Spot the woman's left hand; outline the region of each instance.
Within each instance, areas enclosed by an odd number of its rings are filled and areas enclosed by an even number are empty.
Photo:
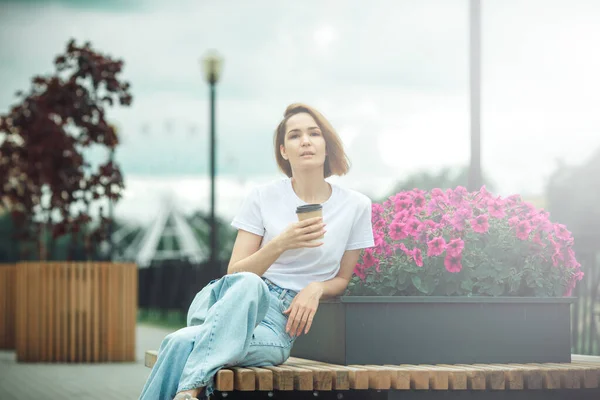
[[[315,314],[318,308],[320,299],[323,293],[323,289],[320,282],[313,282],[307,286],[296,295],[288,309],[283,312],[284,314],[288,314],[288,321],[286,326],[286,330],[291,336],[296,337],[300,335],[304,330],[304,334],[309,332]]]

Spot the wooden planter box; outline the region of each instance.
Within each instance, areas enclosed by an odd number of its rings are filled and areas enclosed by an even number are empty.
[[[16,273],[15,265],[0,265],[0,349],[11,350],[15,348],[15,303],[16,293],[15,289]]]
[[[310,332],[296,339],[291,356],[345,365],[358,364],[445,364],[570,362],[571,348],[570,319],[570,306],[574,299],[570,298],[411,297],[377,297],[347,296],[331,301],[321,302]]]
[[[18,361],[33,362],[96,362],[135,361],[135,331],[137,312],[137,266],[133,264],[105,263],[36,262],[16,264],[16,352]]]

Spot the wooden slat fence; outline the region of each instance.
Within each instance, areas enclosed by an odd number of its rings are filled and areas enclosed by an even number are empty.
[[[0,349],[11,350],[15,348],[15,301],[16,297],[15,282],[16,269],[15,265],[0,265]]]
[[[24,362],[100,362],[135,361],[135,328],[137,313],[137,265],[128,263],[72,262],[30,262],[16,264],[16,346],[17,360]]]

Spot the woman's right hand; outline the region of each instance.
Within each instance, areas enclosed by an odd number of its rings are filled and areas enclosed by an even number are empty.
[[[305,247],[312,248],[321,246],[323,242],[313,240],[320,237],[326,232],[324,228],[326,224],[323,223],[322,217],[315,217],[290,224],[282,233],[272,240],[277,241],[283,251]]]

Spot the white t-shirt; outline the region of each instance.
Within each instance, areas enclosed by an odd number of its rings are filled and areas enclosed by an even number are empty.
[[[326,231],[322,246],[314,248],[301,248],[284,251],[262,276],[279,286],[298,292],[310,283],[316,281],[324,281],[334,278],[339,271],[341,259],[345,251],[370,247],[374,246],[371,218],[371,199],[360,193],[331,183],[332,193],[329,199],[323,203],[323,219]],[[287,228],[292,222],[297,222],[296,207],[307,203],[301,200],[293,190],[290,178],[284,178],[267,184],[255,187],[244,201],[237,215],[231,224],[235,228],[247,231],[263,237],[261,248]]]

